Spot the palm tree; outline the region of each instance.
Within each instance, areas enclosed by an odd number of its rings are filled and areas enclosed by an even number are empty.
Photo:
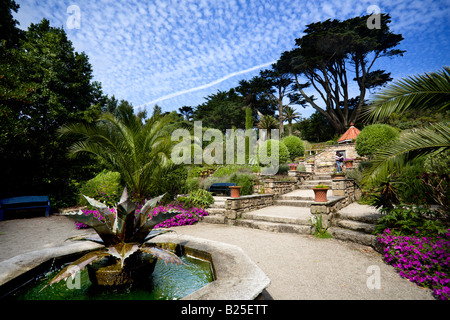
[[[72,145],[69,151],[69,155],[74,157],[89,154],[94,154],[104,161],[111,169],[120,173],[121,177],[136,198],[143,201],[149,194],[153,179],[158,171],[167,164],[173,144],[169,136],[163,135],[161,129],[169,122],[168,118],[160,115],[153,116],[144,123],[141,118],[135,115],[132,110],[121,109],[118,116],[106,113],[101,116],[96,124],[72,124],[64,126],[60,130],[61,135],[67,135],[76,137],[80,139]]]
[[[260,120],[257,125],[258,128],[267,130],[268,139],[271,139],[271,129],[276,129],[278,126],[278,122],[274,116],[268,115],[260,115]]]
[[[373,122],[384,119],[395,112],[401,112],[411,109],[433,108],[437,110],[448,110],[450,103],[450,67],[444,67],[441,71],[407,78],[394,83],[374,97],[373,101],[366,109],[364,114],[367,119]],[[376,153],[372,164],[364,174],[364,182],[378,183],[391,172],[400,171],[405,164],[414,159],[422,156],[439,154],[450,149],[450,130],[449,121],[433,124],[423,129],[410,131],[401,135],[398,139],[393,140],[389,145]]]
[[[289,136],[292,135],[292,121],[295,120],[299,119],[301,118],[300,113],[296,112],[293,108],[289,106],[285,106],[284,109],[283,116],[284,114],[284,120],[288,120]]]

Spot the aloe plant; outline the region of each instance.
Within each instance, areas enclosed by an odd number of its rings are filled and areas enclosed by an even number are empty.
[[[62,269],[44,288],[60,281],[65,280],[70,276],[74,277],[77,272],[84,269],[88,265],[92,264],[106,258],[112,260],[117,269],[123,271],[128,262],[131,264],[136,263],[137,259],[130,259],[131,256],[147,254],[156,261],[156,259],[161,259],[166,263],[183,264],[179,257],[171,252],[145,242],[169,230],[152,230],[156,225],[180,213],[176,209],[171,209],[167,212],[162,212],[149,218],[149,214],[161,199],[164,195],[148,200],[140,210],[139,214],[136,214],[137,205],[129,199],[126,187],[116,208],[116,214],[112,213],[109,207],[102,203],[89,197],[85,196],[89,204],[97,208],[103,216],[102,221],[91,215],[85,215],[81,210],[76,213],[69,213],[65,215],[91,227],[96,231],[100,238],[78,237],[70,238],[74,240],[85,240],[103,244],[104,248],[89,253]]]

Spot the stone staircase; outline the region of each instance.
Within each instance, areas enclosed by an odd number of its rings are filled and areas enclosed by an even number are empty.
[[[318,174],[314,175],[312,180],[305,180],[301,186],[299,186],[299,190],[310,190],[315,186],[319,184],[322,184],[327,185],[331,187],[332,183],[331,176],[328,174]]]
[[[331,176],[327,174],[316,174],[312,180],[304,181],[303,185],[298,189],[278,197],[274,202],[274,205],[249,212],[243,212],[241,218],[234,221],[234,225],[274,232],[305,234],[311,234],[312,228],[311,224],[309,220],[311,217],[310,206],[314,201],[314,194],[312,187],[318,184],[332,185],[331,180]],[[335,239],[350,241],[369,246],[376,247],[377,243],[376,238],[372,233],[375,227],[375,223],[380,216],[375,209],[369,206],[355,204],[351,204],[333,215],[328,231]],[[216,202],[207,209],[209,216],[204,217],[202,221],[208,223],[215,223],[222,224],[226,223],[224,215],[225,211],[225,201],[227,197],[214,197]],[[331,189],[328,196],[331,197]]]
[[[375,230],[375,225],[377,221],[382,215],[374,208],[367,205],[359,205],[355,203],[352,203],[335,214],[332,221],[332,225],[328,228],[328,232],[335,238],[341,240],[354,242],[368,246],[371,246],[378,250],[379,245],[376,239],[376,236],[371,233]]]
[[[211,223],[224,224],[225,222],[225,202],[228,197],[214,196],[214,198],[215,202],[208,208],[205,210],[208,212],[208,216],[206,216],[202,218],[202,222]]]

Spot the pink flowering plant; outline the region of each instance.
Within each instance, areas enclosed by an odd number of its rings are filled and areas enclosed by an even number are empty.
[[[392,265],[398,270],[400,275],[421,286],[431,288],[436,296],[443,300],[448,300],[450,297],[450,268],[450,228],[445,234],[434,237],[406,236],[395,236],[391,233],[390,229],[386,229],[383,233],[376,238],[385,246],[383,250],[385,262]]]
[[[207,216],[208,212],[201,208],[194,207],[188,208],[184,208],[182,204],[176,203],[173,203],[165,205],[160,205],[156,207],[149,213],[148,217],[149,219],[157,215],[161,212],[165,213],[172,210],[176,210],[180,212],[179,214],[156,225],[155,228],[168,228],[176,226],[191,225],[199,221],[201,217]],[[103,222],[103,216],[96,210],[82,209],[83,213],[86,215],[92,215],[99,220]],[[86,228],[88,226],[80,222],[76,222],[75,224],[78,229]],[[139,215],[140,209],[143,206],[138,204],[138,208],[135,212]],[[110,208],[111,213],[115,214],[115,208]]]
[[[406,278],[420,286],[428,287],[433,290],[434,295],[439,299],[446,300],[450,299],[450,228],[437,219],[432,216],[436,213],[431,210],[426,208],[400,207],[393,210],[388,214],[379,220],[376,231],[378,241],[382,244],[384,257],[385,262],[395,267],[401,276]]]

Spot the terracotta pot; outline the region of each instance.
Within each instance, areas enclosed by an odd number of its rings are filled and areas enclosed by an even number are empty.
[[[331,178],[334,180],[344,180],[346,178],[345,175],[335,174],[331,174]]]
[[[353,161],[347,161],[345,162],[346,168],[352,168],[353,166]]]
[[[315,194],[315,201],[318,202],[327,202],[327,191],[330,189],[328,188],[313,188],[313,190]]]
[[[296,171],[297,167],[298,166],[291,165],[290,168],[291,171]]]
[[[241,186],[231,186],[229,187],[231,191],[231,196],[232,198],[236,198],[240,197],[240,189],[243,187]]]

